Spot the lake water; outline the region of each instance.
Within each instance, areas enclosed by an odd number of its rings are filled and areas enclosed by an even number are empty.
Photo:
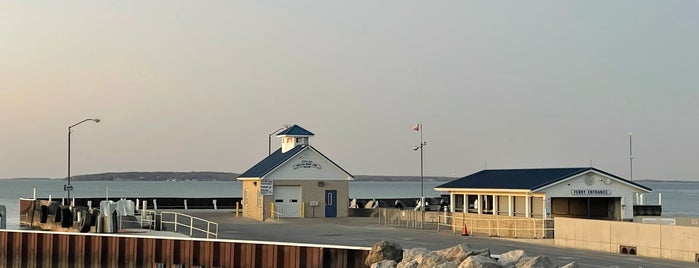
[[[70,196],[75,197],[103,197],[107,194],[111,197],[241,197],[241,184],[236,181],[178,181],[174,182],[158,181],[73,181],[74,190]],[[0,205],[7,206],[7,229],[17,229],[19,225],[18,217],[19,211],[19,198],[32,198],[34,188],[38,197],[44,198],[50,195],[55,199],[67,197],[63,187],[65,180],[0,180]],[[699,216],[699,182],[642,182],[643,185],[652,188],[654,192],[646,195],[646,204],[657,204],[657,192],[662,193],[663,216]],[[420,196],[420,182],[363,182],[351,181],[349,190],[350,198],[416,198]],[[431,189],[444,182],[424,181],[424,196],[429,197],[437,197],[441,194]]]

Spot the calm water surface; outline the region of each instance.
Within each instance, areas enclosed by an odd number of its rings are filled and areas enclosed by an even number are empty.
[[[75,190],[71,193],[71,197],[102,197],[108,195],[112,197],[241,197],[241,183],[234,181],[178,181],[174,182],[158,181],[74,181],[73,185]],[[7,206],[7,223],[9,229],[16,229],[20,226],[18,221],[19,207],[19,198],[32,198],[34,188],[38,197],[47,197],[51,195],[55,200],[66,197],[63,187],[65,180],[0,180],[0,205]],[[653,189],[653,193],[645,195],[647,204],[657,204],[657,192],[662,193],[663,215],[670,216],[699,216],[699,182],[641,182],[646,186]],[[349,190],[350,198],[411,198],[420,196],[420,182],[361,182],[351,181]],[[441,194],[431,189],[444,182],[424,181],[424,195],[428,197],[435,197]]]

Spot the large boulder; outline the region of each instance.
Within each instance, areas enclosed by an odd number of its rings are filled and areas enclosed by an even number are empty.
[[[576,262],[574,261],[570,263],[563,266],[560,267],[562,268],[578,268],[578,266]]]
[[[424,248],[414,248],[405,250],[404,249],[402,262],[398,266],[399,268],[416,267],[432,267],[430,268],[436,267],[448,261],[448,260],[434,252],[435,251],[430,251]],[[417,266],[413,265],[417,264]]]
[[[447,261],[437,265],[436,268],[458,268],[459,264],[459,263],[452,261]]]
[[[558,267],[545,256],[538,256],[534,257],[525,257],[521,259],[520,260],[515,267],[520,268],[554,268]]]
[[[512,250],[505,253],[501,254],[497,262],[498,265],[505,268],[515,267],[520,260],[525,257],[529,257],[526,254],[524,250],[518,249],[520,250]]]
[[[446,260],[446,259],[438,255],[434,252],[430,252],[430,254],[427,254],[420,256],[419,255],[417,259],[416,257],[417,262],[419,263],[418,268],[432,268],[439,267],[449,261]],[[456,268],[456,265],[453,267]]]
[[[397,264],[396,268],[417,268],[419,264],[416,260],[414,260],[406,261],[404,258],[404,260]]]
[[[419,264],[416,260],[406,261],[404,258],[404,260],[397,264],[396,268],[417,268]]]
[[[475,250],[474,249],[471,255],[478,255],[487,257],[491,257],[491,254],[489,249],[487,248],[483,249]]]
[[[448,248],[436,251],[437,255],[441,256],[449,261],[454,261],[452,262],[460,263],[474,253],[472,249],[468,243],[463,243],[458,245]]]
[[[402,262],[409,262],[413,261],[418,262],[417,259],[423,260],[422,259],[424,255],[432,254],[431,253],[431,252],[425,248],[414,248],[410,249],[407,249],[403,251],[403,257]]]
[[[396,268],[397,264],[396,261],[392,260],[385,260],[378,262],[371,265],[371,268]]]
[[[501,267],[495,260],[488,256],[480,255],[472,255],[467,258],[459,264],[458,268],[499,268]]]
[[[373,246],[365,260],[365,265],[370,266],[384,260],[392,260],[398,263],[403,259],[403,251],[402,247],[398,244],[394,242],[384,241],[380,241]]]

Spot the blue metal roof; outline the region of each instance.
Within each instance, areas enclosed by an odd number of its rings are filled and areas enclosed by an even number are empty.
[[[301,145],[302,146],[297,146],[290,150],[282,154],[281,148],[280,148],[270,155],[243,173],[237,178],[246,178],[263,177],[277,167],[295,155],[307,146]]]
[[[484,189],[504,189],[527,190],[534,190],[591,170],[604,174],[646,190],[651,191],[651,189],[603,171],[590,167],[583,168],[551,168],[529,169],[484,170],[435,187],[436,188],[443,188]]]
[[[295,124],[295,125],[289,127],[278,133],[277,132],[277,136],[313,136],[315,135],[311,132]]]

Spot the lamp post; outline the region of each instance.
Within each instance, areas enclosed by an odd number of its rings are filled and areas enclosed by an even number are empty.
[[[422,125],[419,123],[413,126],[413,130],[420,131],[420,142],[419,146],[415,146],[412,150],[420,150],[420,180],[421,184],[420,191],[420,200],[421,222],[421,229],[424,229],[424,224],[425,216],[424,214],[425,210],[424,187],[424,181],[423,162],[424,164],[423,158],[424,154],[423,149],[426,144],[423,140],[422,129]]]
[[[71,185],[71,138],[72,128],[85,122],[90,121],[95,121],[93,122],[98,123],[102,120],[98,118],[88,118],[90,119],[85,119],[68,127],[68,159],[67,157],[68,163],[67,170],[68,174],[67,179],[67,185],[64,185],[64,191],[67,191],[67,201],[69,205],[71,204],[70,197],[70,192],[74,189]]]
[[[284,125],[283,127],[276,130],[268,135],[268,155],[271,155],[271,136],[279,132],[280,131],[289,127],[288,125]]]
[[[633,133],[629,132],[629,151],[630,169],[630,180],[633,181],[633,159],[634,159],[632,151],[632,134]]]

